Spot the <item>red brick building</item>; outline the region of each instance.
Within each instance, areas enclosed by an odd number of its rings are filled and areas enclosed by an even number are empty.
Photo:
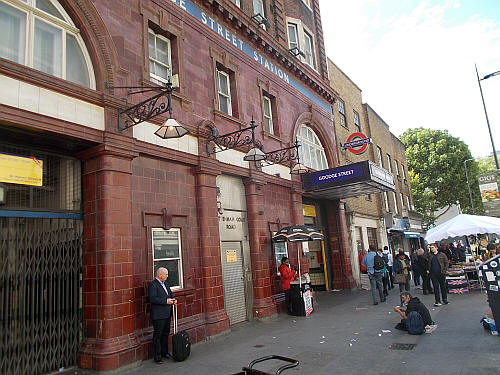
[[[299,244],[272,246],[272,233],[289,224],[314,224],[326,233],[323,243],[310,243],[308,257],[302,257],[302,271],[311,273],[313,288],[353,288],[343,201],[304,191],[300,176],[289,173],[296,159],[275,164],[243,161],[249,145],[224,150],[207,141],[217,128],[219,136],[245,129],[255,119],[255,138],[267,152],[293,146],[299,139],[301,161],[312,170],[324,170],[338,166],[332,109],[335,95],[329,85],[318,0],[173,0],[92,1],[88,0],[0,0],[1,32],[7,36],[0,44],[0,258],[5,267],[0,270],[2,321],[0,340],[2,347],[1,372],[16,374],[28,371],[18,363],[29,363],[31,373],[41,374],[74,364],[103,372],[150,358],[151,325],[145,288],[159,265],[169,268],[169,282],[179,300],[180,328],[188,331],[193,343],[227,331],[239,321],[268,318],[280,312],[283,297],[276,268],[284,253],[296,264]],[[131,95],[117,86],[157,87],[166,83],[171,75],[178,75],[180,85],[172,93],[172,116],[190,132],[180,138],[164,140],[154,134],[168,117],[163,114],[121,131],[129,107],[153,96],[157,91]],[[23,338],[13,343],[11,335],[30,338],[30,345],[40,346],[36,359]]]

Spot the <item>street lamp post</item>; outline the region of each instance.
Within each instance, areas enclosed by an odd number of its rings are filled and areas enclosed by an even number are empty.
[[[471,205],[473,214],[475,214],[475,209],[472,194],[469,180],[469,176],[468,172],[467,163],[469,161],[474,160],[474,158],[469,158],[471,159],[466,159],[464,162],[466,177],[469,195]]]
[[[488,116],[486,108],[483,94],[481,85],[481,81],[492,77],[500,74],[500,71],[496,71],[496,72],[485,75],[483,78],[479,78],[478,69],[477,71],[477,66],[475,66],[478,83],[482,100],[484,110],[488,127],[491,142],[493,151],[493,154],[495,162],[497,173],[500,173],[500,168],[496,151],[490,125]]]

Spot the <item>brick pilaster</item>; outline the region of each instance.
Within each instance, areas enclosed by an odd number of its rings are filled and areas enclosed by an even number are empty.
[[[138,341],[134,333],[132,238],[131,199],[131,160],[136,156],[131,150],[130,140],[117,136],[112,142],[119,145],[102,144],[80,154],[80,158],[84,160],[83,184],[84,198],[84,266],[83,274],[84,322],[84,342],[79,353],[78,362],[80,367],[101,371],[112,370],[130,363],[140,360]]]
[[[199,234],[200,242],[202,282],[204,311],[206,322],[206,330],[207,336],[212,336],[225,331],[229,329],[229,319],[224,307],[224,299],[222,279],[222,269],[220,247],[219,222],[218,214],[217,210],[216,179],[218,172],[210,171],[200,168],[196,176],[197,201],[200,233]]]
[[[246,201],[248,217],[248,222],[250,253],[252,269],[253,289],[253,314],[255,318],[265,318],[277,314],[277,307],[272,299],[271,278],[273,270],[268,266],[271,264],[270,254],[265,251],[268,235],[267,222],[265,221],[264,208],[263,183],[253,178],[244,180],[245,187]]]

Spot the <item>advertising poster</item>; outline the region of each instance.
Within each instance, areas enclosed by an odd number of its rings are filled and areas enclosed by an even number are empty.
[[[498,186],[498,176],[496,172],[489,172],[491,173],[480,175],[478,176],[479,186],[482,200],[486,215],[491,216],[500,217],[500,194]]]
[[[310,290],[308,290],[303,293],[304,304],[305,312],[306,316],[308,316],[312,313],[313,309],[312,303],[312,299]]]

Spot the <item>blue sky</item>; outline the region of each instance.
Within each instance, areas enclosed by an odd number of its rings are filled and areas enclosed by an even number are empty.
[[[486,156],[492,152],[491,144],[474,68],[476,63],[481,76],[500,70],[500,0],[453,0],[431,1],[401,0],[320,0],[327,55],[363,90],[363,101],[369,103],[389,125],[392,132],[398,136],[407,129],[421,126],[434,129],[445,129],[468,144],[474,157]],[[481,82],[497,151],[500,150],[500,75]]]

